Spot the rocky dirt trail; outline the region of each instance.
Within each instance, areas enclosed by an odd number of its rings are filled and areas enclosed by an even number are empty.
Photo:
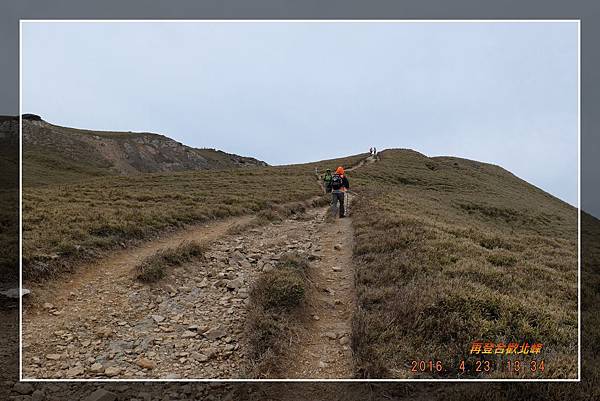
[[[354,271],[352,264],[353,232],[350,212],[345,219],[327,219],[325,214],[330,212],[325,209],[319,217],[322,222],[319,227],[319,242],[320,257],[311,267],[309,274],[310,286],[307,296],[307,309],[299,328],[296,339],[290,349],[289,358],[284,363],[285,378],[311,378],[315,379],[332,378],[353,378],[352,352],[350,347],[351,321],[355,303],[354,280]],[[355,166],[345,169],[348,172],[377,161],[377,156],[371,155]],[[351,204],[353,195],[348,193],[347,202]]]
[[[230,227],[247,224],[254,216],[245,216],[194,227],[136,247],[119,251],[63,279],[32,288],[33,301],[23,309],[23,377],[30,378],[114,378],[120,379],[240,378],[245,357],[244,330],[249,291],[258,275],[273,268],[277,260],[286,252],[295,251],[312,261],[309,273],[310,286],[306,299],[306,310],[298,325],[297,335],[290,346],[290,354],[282,364],[288,378],[337,378],[352,377],[352,357],[349,345],[351,315],[354,307],[351,218],[327,220],[328,207],[313,209],[282,222],[248,230],[240,234],[228,234]],[[144,258],[163,248],[173,247],[192,240],[209,245],[204,259],[169,270],[166,278],[153,285],[139,283],[134,277],[134,267]]]
[[[24,376],[39,378],[241,378],[241,365],[244,358],[243,340],[246,306],[250,286],[258,274],[272,268],[284,252],[295,251],[311,259],[317,258],[312,245],[320,242],[316,235],[319,213],[314,209],[303,216],[252,230],[239,235],[227,235],[225,231],[235,223],[242,224],[249,219],[244,218],[210,225],[165,240],[158,244],[153,243],[136,250],[120,252],[101,262],[93,269],[87,269],[66,283],[56,283],[42,295],[38,289],[32,291],[47,300],[43,305],[27,308],[24,315]],[[154,285],[143,284],[134,280],[132,268],[138,261],[162,247],[175,246],[183,241],[192,239],[211,243],[205,259],[170,270],[166,278]]]
[[[352,171],[361,167],[365,165],[366,164],[370,164],[375,162],[380,159],[378,155],[371,155],[362,160],[355,166],[347,168],[346,171]]]
[[[321,210],[318,217],[321,222],[318,229],[319,245],[319,259],[312,264],[308,273],[310,284],[306,297],[306,309],[298,328],[296,337],[290,348],[289,356],[283,363],[286,378],[351,378],[353,374],[352,356],[350,346],[351,320],[355,302],[354,287],[354,271],[351,264],[353,235],[350,218],[338,219],[328,222],[325,216],[326,210]]]

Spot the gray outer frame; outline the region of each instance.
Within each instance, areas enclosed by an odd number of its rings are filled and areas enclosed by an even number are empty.
[[[254,0],[251,4],[246,0],[228,1],[226,6],[222,0],[199,1],[191,0],[180,0],[175,5],[154,0],[107,0],[100,2],[83,2],[79,0],[62,0],[51,2],[40,0],[17,0],[0,4],[0,48],[4,51],[0,60],[0,85],[3,89],[0,98],[0,115],[18,115],[19,95],[18,74],[19,19],[155,19],[159,18],[180,19],[517,19],[581,19],[581,205],[583,210],[600,217],[600,174],[596,173],[600,165],[600,133],[600,116],[595,112],[600,106],[600,56],[594,39],[600,36],[600,3],[592,0],[575,0],[571,1],[553,0],[491,1],[484,4],[479,0],[454,0],[451,4],[446,0],[415,0],[409,4],[403,1],[389,2],[367,2],[359,0],[336,0],[325,2],[317,0],[298,1],[292,0]]]

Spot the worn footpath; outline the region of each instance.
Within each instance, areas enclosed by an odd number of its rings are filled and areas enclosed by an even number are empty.
[[[24,377],[44,378],[238,378],[244,357],[243,337],[246,305],[251,284],[258,274],[271,269],[282,254],[293,250],[313,260],[321,259],[321,235],[324,224],[325,209],[315,209],[298,218],[250,230],[240,235],[227,235],[225,230],[235,223],[230,221],[195,229],[193,235],[181,235],[176,239],[165,240],[158,248],[175,245],[183,241],[193,239],[210,243],[205,259],[170,270],[166,278],[154,286],[135,281],[132,267],[143,258],[157,249],[125,250],[100,263],[95,270],[88,268],[67,282],[55,283],[47,291],[33,290],[46,300],[25,309],[23,333]]]
[[[33,299],[25,305],[23,316],[23,376],[27,378],[165,378],[241,378],[245,354],[244,328],[250,287],[260,273],[273,269],[278,259],[286,252],[295,251],[312,261],[308,272],[309,286],[296,332],[287,356],[281,363],[288,378],[352,378],[352,357],[350,347],[350,323],[354,304],[351,218],[327,219],[328,207],[313,209],[289,219],[229,235],[230,227],[247,224],[253,216],[246,216],[193,227],[131,249],[124,249],[79,270],[68,277],[32,287]],[[144,258],[162,249],[174,247],[186,241],[196,241],[207,245],[206,258],[168,270],[167,277],[156,284],[144,284],[135,280],[134,268]],[[365,163],[376,161],[372,156]]]

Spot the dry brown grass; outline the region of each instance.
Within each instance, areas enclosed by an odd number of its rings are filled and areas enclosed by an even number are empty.
[[[303,302],[307,286],[306,270],[309,266],[308,261],[296,253],[288,253],[279,260],[274,270],[261,274],[253,286],[250,295],[251,302],[248,310],[247,319],[246,335],[248,343],[248,357],[245,376],[256,378],[271,378],[280,376],[279,368],[281,359],[286,353],[286,346],[290,337],[294,323],[294,313]]]
[[[462,374],[458,370],[460,359],[471,363],[484,357],[468,355],[471,341],[544,343],[544,352],[537,359],[545,358],[545,373],[526,373],[522,377],[573,378],[577,373],[577,215],[575,209],[531,186],[498,167],[454,158],[428,158],[413,151],[385,151],[379,163],[367,166],[353,173],[355,187],[362,194],[354,204],[356,284],[358,306],[353,323],[353,349],[355,353],[357,376],[365,377],[498,377],[503,374]],[[441,373],[411,373],[411,360],[442,360],[447,370]]]
[[[154,282],[159,280],[167,275],[167,269],[174,266],[178,266],[195,259],[203,257],[205,251],[205,247],[193,241],[191,242],[185,242],[174,248],[163,249],[144,259],[139,265],[135,267],[136,275],[137,279],[144,282]]]
[[[364,155],[359,155],[348,158],[290,166],[175,173],[145,174],[128,177],[104,177],[71,184],[59,184],[40,187],[25,187],[23,193],[23,273],[26,280],[46,278],[71,269],[83,260],[101,256],[105,250],[154,237],[158,233],[210,220],[255,213],[262,219],[277,218],[273,213],[283,216],[299,212],[307,206],[304,202],[322,194],[315,182],[314,167],[324,168],[339,164],[355,165]]]

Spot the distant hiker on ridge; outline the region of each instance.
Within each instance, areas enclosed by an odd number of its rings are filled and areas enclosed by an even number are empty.
[[[339,217],[341,218],[345,217],[345,208],[344,210],[345,202],[345,196],[346,192],[350,187],[348,179],[345,175],[344,168],[340,166],[336,170],[335,174],[333,175],[331,180],[332,196],[332,210],[336,210],[334,209],[339,201]]]
[[[329,193],[333,190],[332,189],[331,185],[332,177],[331,169],[326,169],[325,176],[324,174],[323,180],[325,189],[325,193]]]

